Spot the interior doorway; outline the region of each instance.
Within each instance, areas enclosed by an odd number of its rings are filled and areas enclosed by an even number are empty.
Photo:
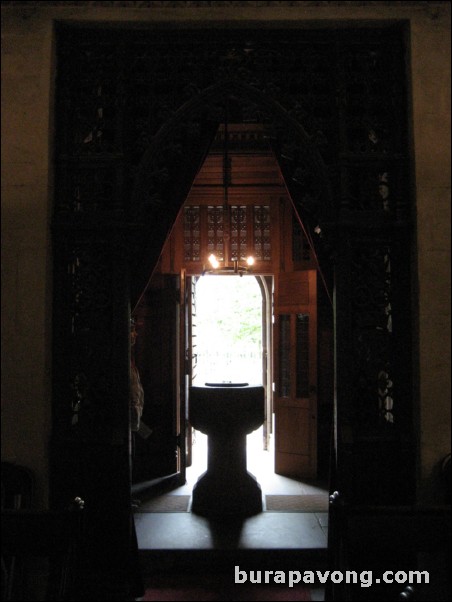
[[[267,303],[266,289],[260,276],[218,275],[207,275],[193,278],[193,308],[191,322],[192,347],[194,360],[192,366],[191,383],[196,386],[203,386],[206,382],[225,383],[245,383],[253,385],[262,385],[267,388],[267,376],[270,371],[271,357],[268,353],[269,343],[267,339],[271,323],[271,304]],[[271,391],[266,390],[266,419],[263,425],[247,437],[248,464],[265,465],[267,470],[273,470],[274,463],[270,457],[272,444],[272,414]],[[191,430],[190,434],[192,443],[192,461],[187,473],[188,482],[194,480],[206,469],[207,447],[207,436],[198,431]]]
[[[234,275],[226,276],[207,275],[197,279],[195,284],[196,310],[196,322],[192,334],[196,341],[194,345],[197,360],[195,372],[192,377],[192,384],[201,386],[207,382],[231,383],[246,382],[250,384],[263,384],[263,371],[262,358],[263,346],[262,318],[263,310],[262,293],[255,277]]]
[[[336,365],[339,478],[342,495],[359,503],[391,500],[404,481],[404,501],[413,481],[412,477],[411,428],[412,380],[410,370],[410,270],[409,148],[403,110],[406,105],[405,33],[398,28],[334,31],[329,26],[326,30],[238,31],[195,31],[178,31],[180,43],[172,44],[173,30],[150,36],[148,31],[60,30],[58,94],[57,190],[54,224],[55,241],[54,362],[55,383],[53,459],[53,488],[60,501],[78,486],[85,490],[94,508],[90,543],[97,554],[113,524],[127,531],[128,519],[122,497],[105,512],[105,490],[115,490],[124,495],[129,484],[126,445],[111,445],[126,428],[128,381],[129,301],[133,308],[157,264],[163,243],[179,211],[210,142],[210,121],[224,98],[234,97],[234,117],[245,131],[236,133],[241,157],[232,168],[231,201],[248,219],[250,234],[254,228],[251,193],[259,202],[259,215],[269,215],[266,224],[278,224],[275,238],[270,238],[272,271],[289,273],[305,269],[306,242],[297,233],[282,188],[287,187],[298,215],[308,218],[312,234],[323,234],[323,257],[333,257],[337,323],[329,315],[319,330],[319,358],[327,368],[319,385],[319,416],[333,416],[332,373],[333,340]],[[181,395],[179,366],[173,361],[180,342],[178,303],[184,292],[176,280],[185,262],[202,269],[202,256],[184,259],[185,248],[174,243],[159,286],[147,293],[140,324],[147,392],[145,407],[153,433],[143,454],[144,480],[180,470],[175,460],[184,441],[183,421],[173,411],[174,399]],[[399,375],[396,430],[381,420],[375,384],[380,362]],[[290,306],[293,296],[286,294],[281,303],[280,337],[289,346],[306,327],[306,313]],[[217,217],[222,189],[199,186],[199,218]],[[394,334],[383,327],[389,300],[394,311]],[[382,172],[392,191],[383,204],[379,190]],[[289,417],[304,408],[282,406],[288,426],[295,424]],[[213,160],[213,176],[222,176],[221,154]],[[331,418],[324,421],[322,441],[329,441]],[[196,251],[196,222],[194,218],[189,240]],[[265,141],[272,140],[274,160],[263,150]],[[265,131],[249,131],[263,117]],[[100,135],[86,138],[93,127]],[[106,40],[111,53],[105,63]],[[395,275],[388,273],[387,256]],[[287,384],[280,377],[281,392]]]

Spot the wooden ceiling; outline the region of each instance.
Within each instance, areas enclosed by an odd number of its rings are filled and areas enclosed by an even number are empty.
[[[266,139],[263,126],[258,124],[229,124],[228,133],[227,155],[230,168],[228,190],[228,198],[230,203],[251,204],[260,204],[264,202],[270,202],[272,198],[279,198],[286,193],[283,179],[276,160]],[[194,181],[191,191],[187,199],[187,204],[214,204],[223,203],[224,197],[224,165],[225,159],[224,126],[221,126],[203,165]]]

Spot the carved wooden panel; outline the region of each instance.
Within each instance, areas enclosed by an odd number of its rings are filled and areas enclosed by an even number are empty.
[[[187,206],[184,209],[184,262],[199,262],[201,259],[201,218],[199,205]]]
[[[223,206],[209,206],[207,209],[207,254],[209,255],[212,253],[216,255],[219,260],[223,260],[225,257],[224,237],[225,233],[225,212]]]
[[[392,437],[391,450],[398,432],[410,432],[412,385],[402,366],[411,365],[410,330],[410,208],[403,31],[395,29],[281,31],[178,31],[177,43],[172,32],[137,30],[133,31],[59,27],[57,45],[56,199],[54,223],[56,256],[64,253],[67,272],[56,270],[58,345],[65,358],[57,375],[56,414],[69,425],[88,423],[106,415],[107,396],[116,394],[109,378],[116,362],[111,354],[116,336],[107,323],[116,320],[128,300],[115,294],[118,284],[124,296],[130,285],[134,299],[139,296],[223,118],[227,103],[231,123],[261,125],[260,143],[270,145],[291,198],[308,234],[328,284],[335,273],[337,308],[338,409],[351,455],[357,451],[356,442],[364,433],[381,438]],[[264,255],[268,252],[267,217],[261,211],[252,216],[239,210],[244,204],[237,198],[235,220],[231,229],[216,203],[209,204],[208,228],[210,249],[224,254],[226,237],[232,236],[237,257],[246,251],[250,232]],[[101,244],[107,231],[111,241],[123,237],[129,264],[118,268],[113,257],[117,258],[113,243]],[[184,251],[196,257],[197,225],[192,219]],[[233,142],[245,152],[251,151],[245,127]],[[254,167],[250,161],[239,177],[247,178]],[[297,254],[307,252],[301,237]]]
[[[253,225],[253,241],[252,252],[258,260],[267,261],[272,260],[271,237],[271,220],[270,207],[257,205],[253,207],[253,216],[254,220]]]

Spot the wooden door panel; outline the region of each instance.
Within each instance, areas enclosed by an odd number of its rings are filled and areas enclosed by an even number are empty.
[[[295,407],[278,407],[278,419],[276,428],[277,438],[277,449],[278,453],[291,453],[307,455],[309,454],[311,442],[310,437],[309,408]]]
[[[302,272],[297,272],[280,274],[278,278],[275,311],[274,353],[275,365],[275,471],[285,476],[299,478],[315,476],[317,471],[317,313],[316,276],[315,269]]]
[[[185,313],[186,319],[185,330],[186,334],[184,343],[185,349],[185,366],[184,370],[185,374],[186,430],[185,440],[186,458],[186,467],[192,466],[193,454],[193,429],[189,421],[189,409],[188,411],[189,396],[188,391],[197,373],[197,355],[198,351],[197,344],[197,323],[196,300],[196,277],[186,277],[186,290]]]
[[[289,478],[297,479],[304,478],[315,478],[315,471],[312,470],[310,455],[293,454],[289,453],[279,453],[276,458],[275,465],[275,472],[278,474],[283,475]]]
[[[276,300],[278,308],[288,310],[297,311],[302,306],[308,306],[313,293],[312,286],[316,283],[312,276],[313,270],[296,272],[281,272],[278,276],[278,281],[277,296]]]
[[[181,314],[180,299],[182,282],[180,277],[170,275],[162,275],[153,279],[136,314],[139,335],[136,344],[136,361],[144,391],[143,421],[153,431],[148,438],[142,438],[138,432],[135,437],[132,466],[134,485],[174,476],[175,482],[182,484],[185,480],[185,463],[181,457],[180,440],[183,418],[183,387],[181,387],[180,350],[180,340],[183,321]]]

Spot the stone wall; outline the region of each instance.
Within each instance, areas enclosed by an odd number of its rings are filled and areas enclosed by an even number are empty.
[[[52,24],[50,19],[14,17],[5,19],[2,35],[2,459],[28,465],[37,475],[37,496],[42,505],[46,497],[48,439],[50,431],[51,407],[50,375],[51,371],[51,260],[50,215],[52,200],[51,122],[52,42]]]
[[[448,19],[413,19],[411,26],[411,63],[413,118],[413,145],[415,168],[415,191],[417,218],[417,255],[419,298],[419,370],[421,469],[420,498],[426,501],[438,502],[443,493],[437,489],[439,470],[438,462],[450,449],[450,159],[450,59],[450,23]]]
[[[54,24],[56,20],[70,22],[128,23],[132,26],[160,26],[187,27],[208,26],[221,28],[238,26],[301,28],[312,25],[330,27],[401,20],[409,23],[412,100],[412,148],[414,161],[413,196],[416,200],[417,244],[413,259],[418,267],[417,278],[418,296],[412,299],[419,324],[414,338],[419,347],[419,435],[421,446],[419,489],[421,501],[438,501],[436,474],[438,463],[450,449],[450,65],[450,4],[445,2],[76,2],[23,2],[2,2],[2,459],[29,465],[38,475],[38,501],[44,507],[47,501],[48,447],[50,430],[51,370],[51,311],[52,285],[50,219],[53,200],[52,186],[54,51]]]

